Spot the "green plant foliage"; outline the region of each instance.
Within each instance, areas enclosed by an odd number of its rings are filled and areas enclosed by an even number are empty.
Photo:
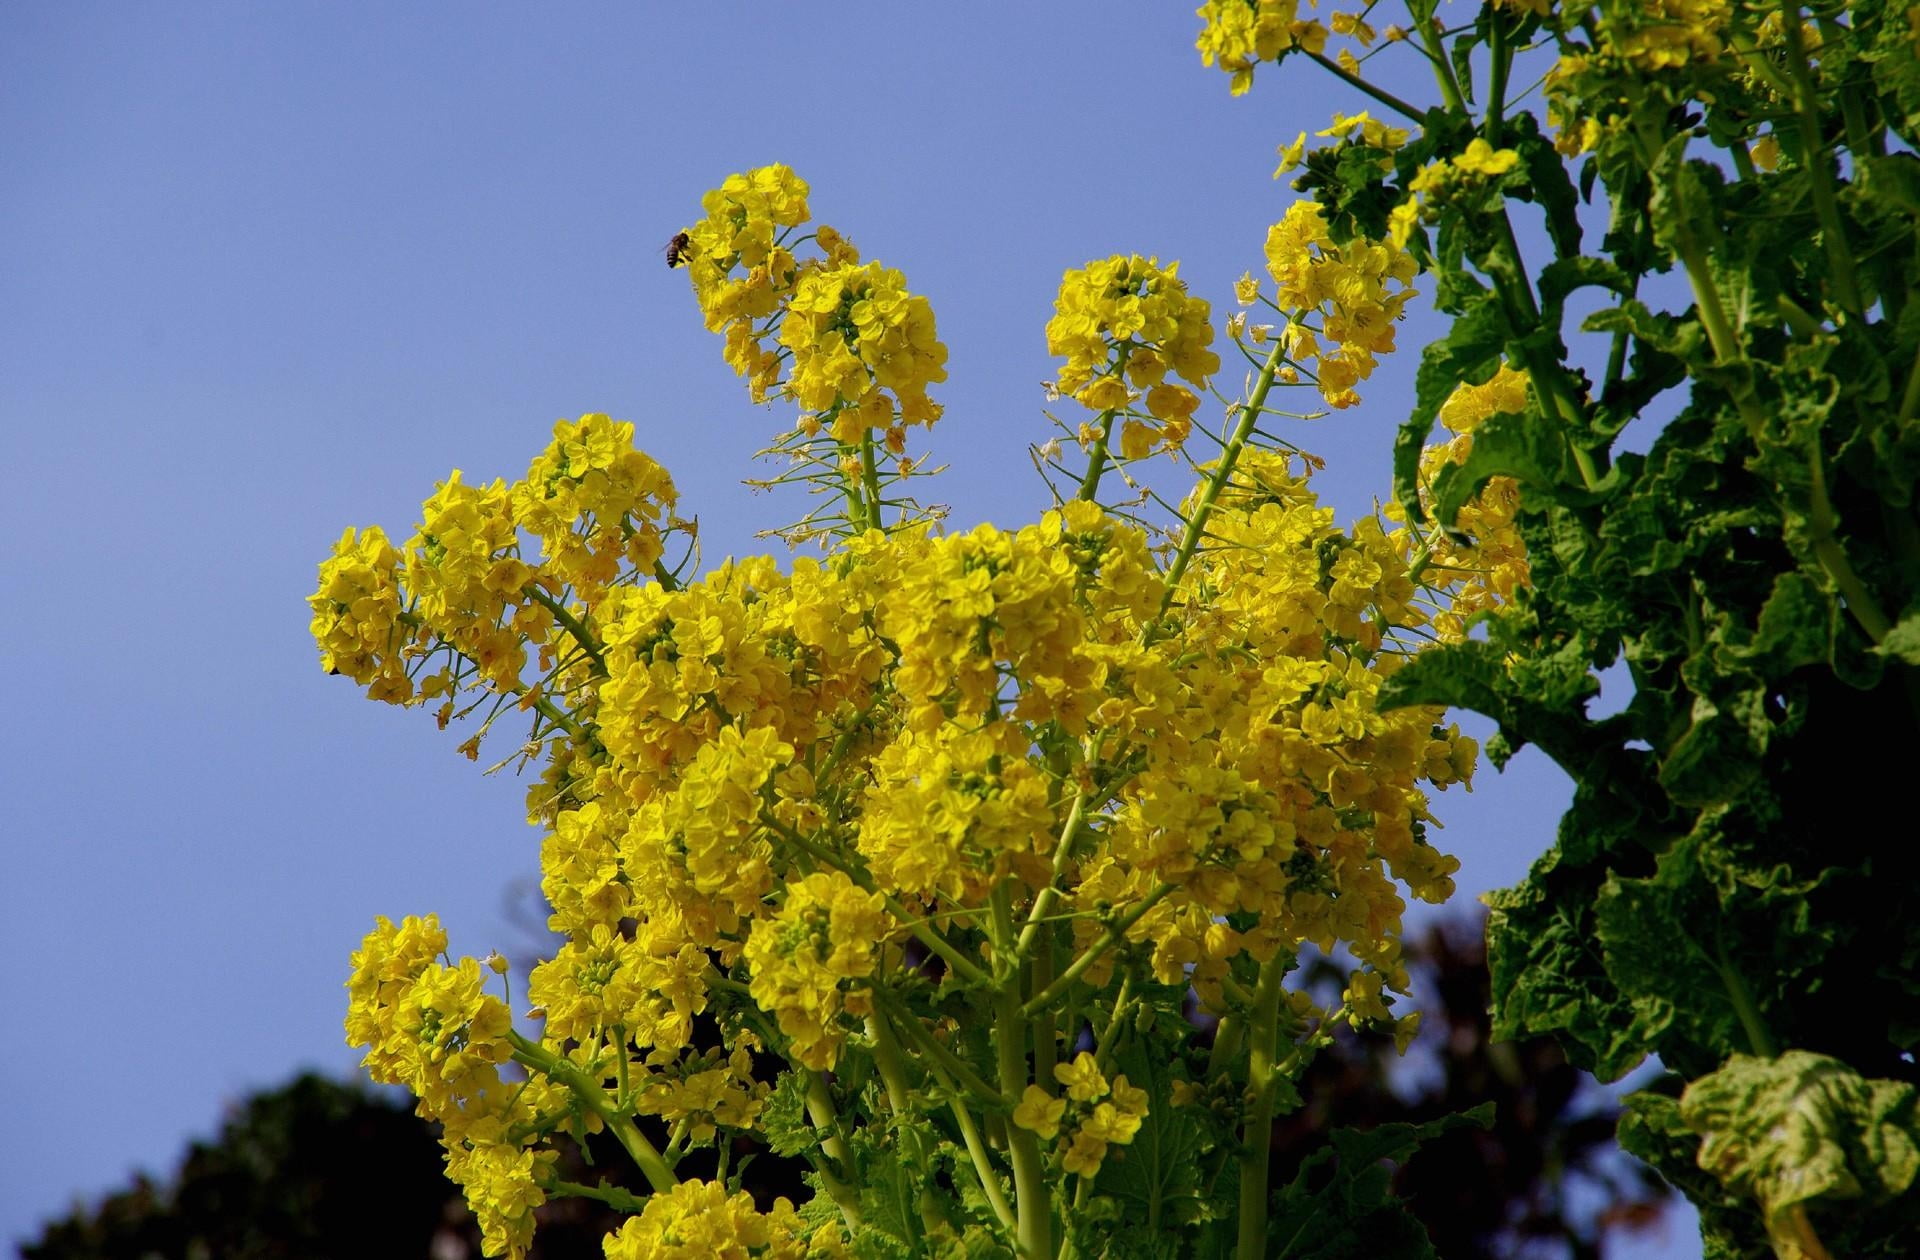
[[[1920,924],[1903,911],[1910,826],[1900,799],[1920,722],[1920,175],[1920,21],[1907,6],[1872,0],[1824,5],[1487,3],[1473,17],[1414,0],[1396,33],[1425,54],[1442,106],[1416,109],[1363,59],[1311,55],[1418,131],[1379,162],[1305,160],[1297,187],[1345,211],[1345,231],[1378,231],[1377,205],[1413,193],[1434,295],[1452,328],[1424,351],[1413,405],[1394,449],[1397,493],[1405,512],[1466,543],[1461,513],[1498,478],[1515,481],[1532,584],[1459,641],[1424,654],[1387,684],[1394,701],[1469,707],[1499,722],[1494,761],[1531,742],[1576,780],[1575,802],[1525,884],[1490,897],[1495,1032],[1560,1037],[1573,1061],[1613,1080],[1656,1054],[1691,1087],[1636,1100],[1621,1136],[1700,1205],[1710,1255],[1896,1254],[1914,1235],[1892,1198],[1910,1179],[1902,1142],[1920,1029]],[[1462,457],[1433,471],[1422,459],[1435,419],[1454,391],[1508,368],[1527,374],[1527,406],[1480,423]],[[1630,681],[1631,702],[1603,717],[1590,714],[1604,670],[1609,690]],[[1844,1221],[1825,1205],[1849,1193]]]

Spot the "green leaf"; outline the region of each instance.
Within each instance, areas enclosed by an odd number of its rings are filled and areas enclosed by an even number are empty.
[[[1214,1147],[1214,1139],[1200,1121],[1198,1108],[1171,1105],[1173,1077],[1167,1057],[1143,1037],[1130,1037],[1115,1063],[1133,1086],[1146,1090],[1152,1108],[1129,1146],[1112,1150],[1098,1177],[1095,1190],[1114,1199],[1122,1206],[1129,1231],[1165,1235],[1177,1246],[1187,1227],[1207,1218],[1211,1210],[1202,1182],[1202,1156]]]
[[[1383,1256],[1413,1260],[1436,1255],[1423,1227],[1391,1193],[1391,1173],[1385,1164],[1406,1162],[1422,1143],[1459,1128],[1487,1128],[1493,1123],[1493,1104],[1488,1103],[1423,1124],[1396,1123],[1379,1125],[1369,1130],[1341,1129],[1331,1132],[1328,1144],[1304,1160],[1293,1181],[1279,1191],[1270,1214],[1267,1253],[1271,1260],[1373,1260]]]
[[[1792,1208],[1820,1200],[1859,1200],[1879,1204],[1905,1194],[1920,1171],[1920,1117],[1915,1114],[1920,1094],[1911,1083],[1867,1079],[1838,1059],[1795,1049],[1772,1059],[1735,1054],[1723,1068],[1688,1085],[1679,1105],[1681,1119],[1703,1138],[1697,1161],[1730,1191],[1757,1199],[1771,1230],[1780,1230]]]
[[[1704,694],[1693,698],[1689,726],[1668,749],[1660,764],[1659,781],[1676,803],[1693,808],[1705,808],[1731,801],[1746,791],[1760,776],[1764,745],[1755,739],[1752,724],[1741,711],[1722,707]],[[1757,704],[1758,696],[1742,696]]]
[[[1903,661],[1910,665],[1920,665],[1920,608],[1906,612],[1878,646],[1877,650],[1883,655]]]
[[[1434,517],[1441,525],[1450,527],[1462,506],[1483,488],[1490,478],[1500,475],[1515,477],[1526,489],[1560,501],[1573,486],[1563,486],[1571,471],[1566,442],[1557,425],[1531,411],[1493,415],[1474,431],[1472,446],[1463,463],[1444,465],[1434,481]]]
[[[787,1071],[780,1075],[761,1112],[759,1122],[769,1147],[775,1154],[786,1157],[800,1156],[816,1148],[819,1140],[807,1117],[805,1103],[808,1086],[806,1074],[800,1071]]]
[[[1680,1077],[1668,1076],[1648,1089],[1629,1094],[1617,1126],[1617,1139],[1622,1150],[1648,1164],[1692,1203],[1698,1212],[1704,1255],[1745,1258],[1771,1254],[1764,1234],[1744,1197],[1730,1194],[1713,1176],[1701,1169],[1696,1161],[1701,1144],[1699,1136],[1687,1127],[1681,1116],[1679,1099],[1660,1091],[1681,1089]]]
[[[1461,383],[1483,383],[1496,372],[1510,329],[1501,305],[1491,294],[1482,294],[1456,319],[1446,339],[1428,344],[1416,376],[1416,407],[1396,436],[1394,456],[1395,494],[1411,516],[1417,518],[1420,511],[1417,485],[1420,454],[1428,439],[1440,407]]]
[[[909,1160],[903,1159],[890,1138],[876,1135],[871,1128],[861,1128],[852,1135],[850,1145],[854,1166],[854,1183],[859,1201],[863,1227],[854,1236],[854,1253],[861,1260],[904,1260],[919,1253],[916,1241],[922,1233],[920,1190]]]
[[[1522,113],[1512,120],[1516,130],[1523,132],[1514,145],[1526,170],[1532,194],[1544,211],[1547,230],[1559,260],[1578,262],[1582,243],[1576,190],[1568,175],[1566,163],[1548,138],[1539,134],[1533,113]],[[1557,328],[1560,322],[1556,314],[1549,322],[1549,326]]]
[[[1765,668],[1775,678],[1801,666],[1826,662],[1831,652],[1833,609],[1831,600],[1817,583],[1798,571],[1780,574],[1759,614],[1757,631],[1742,655]],[[1920,618],[1916,618],[1914,631],[1915,647],[1920,651]]]
[[[1607,975],[1593,932],[1593,890],[1605,869],[1562,861],[1568,838],[1564,837],[1539,861],[1521,886],[1488,894],[1488,956],[1494,1000],[1492,1034],[1496,1040],[1515,1040],[1529,1036],[1555,1036],[1571,1062],[1606,1082],[1619,1079],[1645,1059],[1648,1050],[1635,1024],[1633,1010]]]

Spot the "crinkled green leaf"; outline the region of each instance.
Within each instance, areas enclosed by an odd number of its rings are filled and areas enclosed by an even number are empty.
[[[1911,1083],[1868,1079],[1838,1059],[1795,1049],[1770,1059],[1736,1054],[1719,1070],[1689,1084],[1679,1104],[1681,1119],[1703,1138],[1697,1161],[1731,1191],[1756,1198],[1772,1227],[1794,1207],[1820,1200],[1886,1201],[1906,1193],[1920,1171],[1920,1094]]]
[[[1759,758],[1765,748],[1756,742],[1749,724],[1738,710],[1721,706],[1705,695],[1695,695],[1688,727],[1668,749],[1659,769],[1659,781],[1676,803],[1693,808],[1707,808],[1733,799],[1748,789],[1760,773]]]
[[[1619,993],[1606,970],[1593,927],[1594,886],[1604,869],[1561,863],[1564,840],[1537,863],[1522,886],[1488,894],[1488,953],[1493,999],[1492,1035],[1499,1041],[1534,1036],[1555,1036],[1573,1063],[1604,1081],[1617,1080],[1642,1062],[1648,1052],[1630,1005]]]
[[[1396,437],[1394,460],[1395,494],[1414,517],[1420,513],[1417,485],[1419,458],[1442,404],[1461,383],[1484,383],[1497,369],[1511,329],[1499,302],[1489,293],[1479,294],[1454,323],[1446,339],[1430,343],[1425,349],[1416,377],[1416,405]]]
[[[1906,612],[1878,646],[1878,651],[1884,655],[1903,661],[1910,665],[1920,665],[1920,608]]]
[[[818,1145],[818,1137],[808,1120],[805,1107],[808,1084],[805,1072],[788,1071],[781,1074],[765,1102],[759,1117],[759,1124],[769,1147],[775,1154],[788,1157],[800,1156]]]

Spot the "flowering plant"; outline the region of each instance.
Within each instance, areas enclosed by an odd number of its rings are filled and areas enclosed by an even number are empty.
[[[922,472],[907,433],[936,422],[945,355],[928,302],[810,213],[807,184],[778,165],[728,178],[675,247],[707,320],[755,399],[792,402],[798,416],[772,449],[819,498],[787,536],[820,548],[783,566],[763,555],[695,574],[671,479],[603,414],[563,423],[520,481],[441,484],[407,542],[350,529],[325,564],[312,606],[324,663],[390,703],[433,706],[442,724],[483,710],[468,756],[503,714],[527,715],[518,759],[542,770],[527,796],[560,951],[531,970],[524,1032],[476,959],[449,961],[437,919],[381,920],[354,958],[348,1030],[376,1079],[407,1085],[444,1129],[449,1163],[497,1252],[523,1253],[545,1197],[585,1193],[632,1209],[608,1256],[1108,1252],[1118,1237],[1217,1237],[1244,1256],[1266,1252],[1269,1132],[1306,1060],[1340,1022],[1412,1038],[1419,1016],[1391,1009],[1410,984],[1399,954],[1403,894],[1443,901],[1458,863],[1429,844],[1428,792],[1470,779],[1477,747],[1426,705],[1382,710],[1380,686],[1428,642],[1462,633],[1462,608],[1497,598],[1483,573],[1416,582],[1412,566],[1432,547],[1389,510],[1342,532],[1311,492],[1309,458],[1273,434],[1278,387],[1349,405],[1410,293],[1413,258],[1386,241],[1334,241],[1312,203],[1291,211],[1267,243],[1271,284],[1245,281],[1240,298],[1272,309],[1280,327],[1228,322],[1251,379],[1215,434],[1199,418],[1201,395],[1221,368],[1209,306],[1155,259],[1116,256],[1067,274],[1048,336],[1086,421],[1071,429],[1085,466],[1068,481],[1058,442],[1036,451],[1055,498],[1035,524],[946,535],[905,491]],[[556,1181],[552,1143],[604,1130],[619,1139],[653,1193]],[[762,1211],[740,1187],[736,1150],[803,1158],[815,1198]],[[1164,455],[1192,474],[1191,490],[1157,522],[1112,491]],[[1350,982],[1323,1000],[1285,981],[1306,950],[1343,951]],[[1186,1016],[1189,996],[1218,1027],[1204,1041]]]
[[[324,564],[312,607],[324,664],[385,701],[478,720],[468,757],[503,716],[518,715],[552,926],[566,942],[531,971],[523,1020],[485,986],[504,960],[448,959],[436,919],[381,920],[354,957],[348,1030],[373,1076],[414,1090],[497,1254],[522,1255],[547,1197],[585,1194],[630,1212],[608,1256],[1315,1255],[1423,1252],[1378,1168],[1445,1124],[1339,1135],[1288,1183],[1269,1169],[1270,1132],[1306,1062],[1339,1024],[1413,1037],[1399,943],[1404,897],[1446,899],[1457,863],[1430,844],[1430,792],[1470,781],[1477,753],[1442,706],[1474,707],[1500,722],[1495,761],[1534,741],[1579,783],[1567,825],[1524,887],[1495,895],[1492,950],[1500,1028],[1559,1034],[1580,1063],[1612,1080],[1656,1052],[1677,1075],[1636,1098],[1622,1138],[1694,1198],[1716,1255],[1894,1254],[1914,1226],[1916,929],[1902,925],[1876,824],[1835,781],[1896,771],[1858,732],[1913,732],[1920,628],[1912,488],[1919,463],[1920,11],[1864,0],[1813,12],[1699,0],[1588,4],[1493,0],[1446,26],[1430,0],[1379,30],[1371,8],[1316,17],[1291,0],[1208,0],[1198,49],[1245,93],[1261,65],[1312,63],[1385,111],[1343,115],[1280,151],[1300,200],[1280,215],[1223,331],[1169,263],[1121,255],[1066,273],[1047,337],[1078,419],[1033,452],[1052,501],[1032,524],[949,534],[913,494],[946,365],[930,302],[811,213],[809,186],[780,165],[729,176],[669,250],[753,399],[795,409],[770,451],[812,505],[782,536],[808,554],[733,560],[703,574],[670,478],[603,414],[563,423],[520,481],[441,484],[406,542],[350,529]],[[1397,503],[1340,530],[1278,422],[1356,405],[1424,273],[1452,329],[1426,349],[1395,457]],[[554,1144],[607,1133],[646,1184],[558,1180]],[[805,1162],[810,1200],[756,1202],[738,1158],[756,1152]],[[1367,65],[1386,54],[1431,70],[1439,104],[1410,103]],[[1625,712],[1590,719],[1596,672],[1624,658],[1636,692]],[[1686,400],[1642,455],[1619,446],[1622,432],[1681,386]],[[1337,994],[1289,983],[1308,950],[1342,960]],[[1245,389],[1224,397],[1219,344],[1247,365]],[[1657,310],[1667,270],[1683,275],[1687,305]]]

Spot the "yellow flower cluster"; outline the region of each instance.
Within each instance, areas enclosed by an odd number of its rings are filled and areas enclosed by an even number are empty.
[[[764,343],[755,323],[771,318],[794,287],[799,263],[781,242],[783,229],[795,229],[809,220],[808,185],[789,168],[778,164],[728,176],[720,188],[705,193],[701,203],[707,217],[686,231],[686,247],[681,251],[709,331],[725,333],[727,362],[749,380],[755,401],[764,401],[778,380],[780,361]]]
[[[1338,941],[1406,986],[1398,961],[1399,880],[1418,899],[1437,902],[1449,897],[1458,860],[1437,851],[1423,838],[1431,817],[1418,780],[1440,787],[1470,780],[1477,752],[1472,739],[1435,726],[1428,709],[1376,710],[1379,683],[1403,659],[1383,645],[1391,629],[1424,623],[1407,570],[1405,533],[1387,534],[1369,519],[1344,536],[1283,458],[1249,451],[1239,487],[1210,528],[1222,545],[1179,591],[1199,624],[1183,636],[1130,651],[1116,682],[1127,703],[1100,712],[1143,756],[1138,773],[1120,790],[1106,848],[1083,865],[1075,901],[1090,917],[1075,924],[1076,939],[1091,942],[1101,907],[1137,902],[1163,883],[1174,890],[1129,928],[1129,939],[1153,943],[1153,971],[1162,982],[1191,982],[1206,1002],[1217,1004],[1228,960],[1244,951],[1261,960],[1307,941],[1329,950]],[[1236,932],[1220,920],[1238,914],[1257,916],[1256,925]]]
[[[375,1082],[404,1085],[419,1097],[419,1114],[442,1125],[449,1177],[461,1186],[480,1224],[488,1254],[523,1256],[534,1231],[533,1209],[545,1201],[543,1184],[556,1153],[533,1150],[528,1133],[563,1107],[549,1083],[504,1081],[497,1067],[513,1053],[506,1038],[512,1020],[503,1002],[482,992],[481,964],[469,957],[450,967],[433,961],[445,951],[446,936],[436,917],[406,918],[398,927],[382,916],[353,957],[346,1025],[349,1042],[368,1047],[363,1064]]]
[[[1111,1145],[1130,1145],[1149,1111],[1148,1093],[1131,1085],[1124,1073],[1108,1081],[1091,1053],[1080,1052],[1073,1061],[1054,1066],[1055,1081],[1066,1090],[1066,1098],[1056,1097],[1037,1084],[1029,1084],[1013,1114],[1015,1124],[1050,1142],[1060,1139],[1057,1154],[1062,1172],[1090,1179],[1096,1176]]]
[[[889,431],[903,424],[932,424],[941,410],[926,394],[927,385],[945,380],[946,348],[937,340],[932,309],[925,297],[907,292],[903,274],[873,262],[804,270],[788,303],[779,341],[793,354],[789,391],[803,407],[820,414],[832,414],[836,438],[855,441],[862,431]]]
[[[808,1068],[825,1069],[834,1065],[845,1036],[840,1014],[865,1015],[870,1011],[870,996],[856,983],[872,976],[880,960],[881,947],[895,926],[881,894],[864,892],[842,871],[811,874],[788,885],[781,910],[755,923],[744,954],[752,974],[751,991],[757,1005],[776,1016],[782,1032],[791,1039],[794,1056]]]
[[[642,1214],[629,1220],[604,1243],[605,1260],[813,1260],[832,1260],[851,1255],[837,1226],[817,1229],[803,1221],[787,1198],[777,1198],[770,1213],[759,1214],[749,1193],[743,1190],[729,1194],[723,1183],[685,1180],[668,1192],[650,1196]]]
[[[1455,634],[1460,617],[1525,577],[1503,552],[1498,487],[1476,504],[1479,552],[1434,552],[1443,564],[1503,563],[1498,574],[1413,581],[1411,532],[1374,518],[1339,530],[1296,457],[1236,440],[1179,508],[1186,542],[1158,552],[1146,527],[1076,498],[1025,527],[948,533],[864,515],[820,558],[730,560],[696,579],[669,571],[674,483],[632,444],[632,426],[592,415],[562,424],[521,481],[442,484],[405,547],[350,530],[322,567],[312,620],[324,664],[394,702],[440,698],[443,724],[466,689],[532,722],[522,756],[545,763],[527,797],[558,949],[528,979],[539,1037],[520,1037],[473,959],[441,962],[446,937],[432,919],[380,924],[355,957],[347,1029],[377,1079],[407,1084],[448,1133],[449,1158],[497,1252],[519,1255],[551,1179],[549,1140],[564,1117],[646,1152],[636,1115],[673,1133],[666,1157],[637,1158],[657,1193],[607,1246],[608,1256],[833,1254],[842,1231],[672,1174],[688,1143],[792,1133],[794,1099],[754,1079],[755,1049],[809,1074],[879,1068],[891,1106],[912,1089],[885,1061],[898,1037],[996,1108],[1018,1101],[1010,1142],[1054,1141],[1053,1168],[1090,1178],[1147,1117],[1147,1096],[1073,1046],[1079,1027],[1026,1020],[1070,991],[1074,1010],[1099,1010],[1123,984],[1191,985],[1208,1011],[1244,1015],[1248,967],[1283,968],[1303,947],[1347,951],[1357,965],[1339,1006],[1295,1005],[1300,1021],[1390,1019],[1386,991],[1408,988],[1399,948],[1404,897],[1444,900],[1458,863],[1429,844],[1428,792],[1470,782],[1478,749],[1431,708],[1380,709],[1381,688],[1428,625]],[[774,345],[775,380],[838,445],[929,420],[942,356],[924,301],[821,228],[822,259],[797,263],[787,247],[807,218],[806,187],[782,167],[729,179],[681,250],[712,326]],[[1048,336],[1075,396],[1175,447],[1218,361],[1207,307],[1153,259],[1129,255],[1068,274]],[[1287,352],[1339,407],[1392,343],[1414,265],[1406,251],[1360,238],[1335,245],[1317,205],[1301,203],[1267,242]],[[934,967],[995,1004],[1040,1068],[997,1060],[982,1091],[956,1007],[927,1002]],[[1505,375],[1448,405],[1457,432],[1507,405],[1514,384]],[[812,1075],[806,1107],[829,1150],[833,1080]],[[1386,145],[1403,140],[1354,117],[1335,126]],[[1423,602],[1452,584],[1465,593],[1437,615]],[[841,486],[851,497],[872,481],[865,458]],[[508,1057],[530,1068],[530,1083],[501,1084]]]
[[[443,698],[442,723],[453,714],[453,694],[475,686],[518,696],[535,687],[524,679],[530,647],[538,651],[543,674],[557,665],[548,653],[558,608],[571,596],[591,606],[623,570],[647,573],[660,558],[677,493],[663,469],[632,446],[633,425],[589,415],[556,424],[554,439],[519,483],[468,486],[457,469],[423,505],[421,522],[403,548],[394,548],[381,530],[347,531],[320,567],[318,590],[308,599],[324,668],[368,686],[372,698],[399,704]],[[446,658],[442,668],[420,680],[423,667],[435,657]],[[523,554],[522,532],[539,544],[530,556]],[[559,666],[578,665],[577,653]]]
[[[1065,274],[1046,333],[1049,353],[1067,358],[1057,386],[1095,412],[1126,411],[1130,418],[1122,430],[1121,449],[1128,458],[1143,458],[1157,443],[1172,451],[1185,443],[1199,400],[1193,389],[1167,381],[1169,371],[1201,390],[1221,367],[1218,355],[1209,348],[1214,337],[1208,301],[1191,296],[1178,276],[1178,262],[1161,268],[1157,258],[1132,255],[1099,260]],[[1131,409],[1144,391],[1145,415]]]
[[[1325,50],[1328,28],[1316,19],[1300,17],[1298,0],[1207,0],[1195,13],[1205,23],[1196,43],[1204,65],[1218,67],[1231,75],[1230,92],[1241,96],[1250,88],[1255,65],[1276,60],[1295,48],[1316,54]]]
[[[1447,605],[1433,616],[1433,629],[1444,640],[1464,639],[1468,622],[1475,614],[1510,604],[1516,592],[1531,583],[1528,553],[1515,521],[1519,506],[1519,484],[1511,477],[1497,476],[1461,508],[1453,526],[1457,534],[1473,540],[1465,544],[1441,531],[1432,536],[1431,571],[1446,585]],[[1464,462],[1472,447],[1473,431],[1491,415],[1524,412],[1528,405],[1526,373],[1504,364],[1485,384],[1458,386],[1439,411],[1440,424],[1455,435],[1450,441],[1423,450],[1420,473],[1423,492],[1443,464]]]
[[[903,426],[932,424],[941,414],[926,389],[946,379],[946,348],[937,338],[932,308],[924,297],[909,292],[900,271],[861,261],[859,253],[839,232],[822,224],[810,235],[821,256],[802,259],[794,253],[805,240],[795,234],[809,221],[808,185],[784,165],[774,165],[731,176],[702,200],[708,217],[687,230],[685,256],[694,292],[710,329],[725,334],[727,361],[746,379],[756,403],[777,395],[794,399],[803,410],[802,428],[810,437],[826,426],[839,442],[853,442],[870,433],[882,433],[896,457],[904,450]]]
[[[1728,53],[1730,29],[1737,12],[1731,0],[1646,0],[1632,5],[1604,4],[1562,15],[1563,30],[1587,29],[1595,39],[1591,47],[1570,44],[1546,77],[1548,119],[1556,134],[1555,146],[1563,155],[1573,156],[1597,147],[1606,136],[1619,133],[1625,121],[1616,109],[1674,72],[1698,68],[1712,74]],[[1765,45],[1767,22],[1778,22],[1777,11],[1753,33]],[[1616,108],[1604,105],[1596,112],[1594,103],[1617,102]]]
[[[1371,375],[1379,355],[1394,350],[1395,325],[1415,291],[1409,286],[1418,269],[1415,258],[1400,245],[1357,238],[1335,245],[1319,204],[1301,200],[1270,229],[1265,248],[1268,270],[1277,288],[1275,304],[1290,316],[1284,335],[1290,362],[1311,372],[1323,398],[1331,407],[1344,408],[1360,401],[1354,386]]]

